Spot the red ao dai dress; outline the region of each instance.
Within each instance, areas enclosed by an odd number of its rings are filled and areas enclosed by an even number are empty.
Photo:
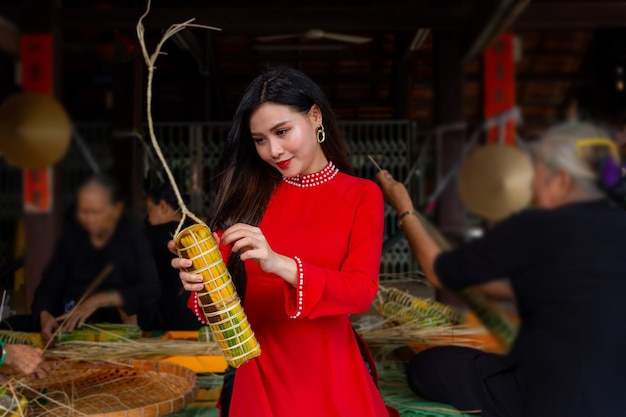
[[[349,314],[366,312],[377,292],[383,233],[383,200],[379,187],[371,181],[340,173],[330,162],[325,169],[317,173],[283,180],[274,192],[259,226],[274,252],[295,258],[299,269],[297,289],[276,275],[263,272],[257,263],[246,260],[247,282],[244,309],[262,349],[262,355],[237,368],[230,411],[230,417],[387,417],[388,412],[361,356],[349,318]]]

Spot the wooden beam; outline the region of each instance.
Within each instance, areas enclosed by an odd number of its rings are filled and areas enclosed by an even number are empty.
[[[464,56],[464,63],[479,55],[486,48],[503,32],[507,30],[529,4],[531,0],[491,0],[493,1],[481,3],[485,5],[478,7],[481,15],[486,17],[484,19],[478,18],[476,22],[477,28],[475,35],[469,37],[470,41]],[[491,2],[491,7],[487,6]]]
[[[549,29],[582,28],[586,29],[605,28],[617,28],[626,27],[626,1],[563,1],[536,2],[527,7],[513,25],[514,30],[527,29]]]
[[[355,73],[345,74],[329,73],[325,71],[322,73],[316,73],[310,71],[306,73],[316,82],[321,84],[328,83],[337,84],[341,86],[360,86],[364,85],[368,86],[375,84],[387,85],[391,80],[392,74],[373,72],[361,74],[353,74]],[[211,81],[222,84],[240,84],[247,85],[250,81],[250,74],[233,74],[221,73],[213,76]],[[168,77],[172,83],[180,82],[180,74],[173,74]],[[169,81],[163,75],[159,80],[160,84]],[[220,68],[221,72],[227,70],[226,66],[225,68]]]
[[[351,51],[349,46],[339,51],[320,51],[314,49],[303,53],[294,49],[277,53],[260,51],[256,54],[251,53],[241,53],[236,51],[232,52],[221,50],[217,54],[220,62],[233,63],[237,62],[254,61],[252,64],[259,62],[278,60],[283,61],[291,59],[300,61],[331,62],[340,62],[344,60],[371,60],[374,56],[376,60],[393,60],[394,56],[392,51],[376,51],[376,52],[360,50],[356,51]],[[430,53],[426,53],[420,51],[413,56],[420,58],[430,58]]]
[[[434,90],[435,98],[434,102],[435,124],[440,127],[444,127],[458,125],[464,123],[463,104],[463,87],[462,46],[464,35],[461,31],[434,31],[433,59],[434,71]],[[458,240],[462,235],[467,225],[466,212],[457,190],[456,177],[448,184],[440,196],[438,214],[438,220],[442,231]],[[457,165],[462,155],[462,151],[465,145],[465,131],[456,129],[443,130],[439,137],[439,165],[440,175],[444,176]]]
[[[384,5],[372,6],[365,5],[357,7],[334,6],[322,7],[298,7],[294,6],[276,7],[199,7],[153,8],[144,21],[144,27],[160,29],[195,18],[196,23],[220,27],[226,34],[267,34],[300,33],[312,28],[318,28],[329,31],[351,32],[384,31],[414,31],[418,28],[457,28],[465,24],[471,10],[471,6],[429,7],[421,4],[413,5]],[[56,18],[61,30],[87,28],[106,29],[134,27],[145,9],[131,8],[113,8],[106,10],[98,10],[91,8],[80,8],[64,7],[57,10]]]
[[[586,81],[590,81],[590,77],[582,75],[578,72],[570,73],[544,72],[546,73],[538,72],[530,72],[526,73],[516,74],[515,81],[523,84],[530,83],[577,83]],[[482,77],[478,74],[465,75],[465,83],[478,83],[482,82]]]
[[[5,18],[0,15],[0,50],[10,55],[15,56],[19,55],[20,42],[19,41],[19,32],[16,25],[15,25]]]
[[[54,251],[55,243],[62,229],[64,208],[63,199],[63,177],[61,167],[58,163],[48,171],[52,177],[51,192],[52,206],[50,210],[40,212],[25,210],[24,214],[25,236],[25,251],[24,258],[25,280],[25,304],[26,312],[30,314],[34,293],[40,281],[43,272]],[[38,10],[37,14],[23,15],[19,25],[22,31],[22,36],[29,34],[46,34],[52,37],[52,50],[49,57],[45,54],[37,55],[43,59],[37,62],[41,64],[46,63],[50,67],[42,70],[43,65],[38,65],[37,75],[41,77],[52,77],[51,93],[45,90],[36,79],[31,81],[23,75],[30,69],[22,64],[22,88],[26,91],[36,91],[46,94],[51,94],[58,97],[61,90],[58,41],[50,11],[53,7],[54,0],[27,0],[20,3],[34,10]],[[28,54],[35,55],[26,48],[20,47],[21,59]]]

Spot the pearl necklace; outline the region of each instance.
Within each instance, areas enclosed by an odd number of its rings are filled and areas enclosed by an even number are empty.
[[[287,177],[283,176],[283,181],[291,185],[302,188],[306,188],[321,185],[333,179],[337,174],[340,170],[331,162],[329,162],[324,169],[320,171],[315,173],[292,177]]]

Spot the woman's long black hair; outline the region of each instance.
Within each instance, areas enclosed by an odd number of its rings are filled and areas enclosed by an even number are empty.
[[[327,139],[321,145],[325,156],[342,172],[351,174],[352,170],[350,164],[347,145],[341,133],[335,116],[325,96],[317,84],[300,71],[287,67],[271,68],[260,75],[247,87],[234,116],[218,166],[218,191],[209,217],[222,230],[236,223],[244,223],[257,226],[263,215],[273,191],[282,178],[281,173],[261,159],[258,154],[250,132],[250,118],[253,112],[263,104],[268,102],[288,106],[298,112],[307,113],[315,103],[321,111]],[[245,293],[246,277],[244,266],[237,253],[233,253],[227,265],[239,295],[243,298]]]

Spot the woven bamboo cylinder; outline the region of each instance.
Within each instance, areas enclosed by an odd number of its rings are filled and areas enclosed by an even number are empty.
[[[493,301],[488,299],[485,294],[475,287],[469,287],[457,292],[461,298],[475,313],[477,317],[503,348],[505,352],[508,352],[512,346],[516,337],[518,329],[518,324],[511,319],[498,304]]]
[[[261,351],[259,344],[251,328],[244,311],[228,270],[220,254],[216,241],[212,237],[210,229],[204,225],[195,224],[184,229],[174,238],[179,256],[192,260],[192,266],[186,271],[203,276],[204,289],[197,294],[199,308],[203,311],[212,332],[225,357],[227,363],[236,368],[251,359],[260,355]]]

